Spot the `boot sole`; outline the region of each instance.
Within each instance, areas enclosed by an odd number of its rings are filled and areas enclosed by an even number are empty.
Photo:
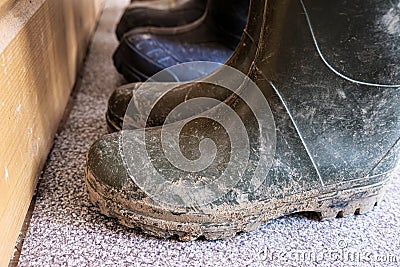
[[[372,210],[382,199],[386,187],[392,180],[393,172],[379,175],[381,181],[373,184],[341,190],[337,190],[333,185],[330,192],[322,193],[314,192],[313,196],[308,192],[299,194],[281,199],[274,199],[262,205],[262,211],[243,210],[239,219],[216,222],[198,221],[197,215],[185,214],[185,219],[169,220],[162,219],[169,216],[152,217],[142,210],[154,211],[154,207],[139,205],[142,212],[137,212],[120,203],[128,203],[129,200],[121,198],[116,190],[104,184],[100,184],[87,169],[85,182],[91,202],[98,207],[103,214],[109,217],[115,218],[123,225],[138,230],[143,233],[161,238],[171,238],[183,241],[190,241],[198,239],[214,240],[232,237],[238,233],[254,231],[269,220],[288,215],[300,213],[322,220],[362,214]],[[171,213],[178,219],[182,214]],[[107,192],[111,192],[112,198],[106,197]]]

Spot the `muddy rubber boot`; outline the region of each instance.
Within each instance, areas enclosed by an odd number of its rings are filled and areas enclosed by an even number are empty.
[[[116,33],[118,40],[121,40],[124,34],[133,29],[139,27],[145,27],[149,26],[156,27],[175,27],[191,23],[201,18],[205,11],[207,0],[182,0],[174,2],[163,0],[165,1],[153,1],[144,3],[140,2],[134,2],[127,7],[118,24],[116,29]]]
[[[140,102],[129,104],[128,112],[138,110],[137,116],[129,112],[128,122],[123,131],[102,137],[93,144],[87,155],[86,182],[91,201],[106,215],[117,218],[122,224],[140,229],[146,233],[160,237],[175,237],[181,240],[193,240],[201,236],[211,240],[233,236],[238,232],[252,231],[270,219],[303,211],[315,212],[323,219],[363,213],[370,210],[379,202],[399,160],[400,148],[400,97],[399,36],[390,25],[391,5],[372,0],[342,2],[277,0],[253,0],[250,8],[262,13],[263,20],[257,23],[262,30],[252,65],[246,73],[251,79],[230,83],[237,78],[226,70],[215,71],[222,76],[210,75],[204,83],[198,82],[200,96],[183,99],[192,107],[195,100],[212,99],[216,93],[206,87],[222,87],[215,92],[226,91],[219,83],[224,75],[228,74],[222,82],[229,84],[235,93],[209,110],[180,121],[183,117],[174,113],[171,120],[164,116],[164,120],[155,114],[141,119]],[[163,87],[171,93],[182,91],[169,91],[167,82],[154,88]],[[134,130],[141,126],[162,126]]]
[[[192,61],[209,61],[223,63],[230,57],[237,46],[239,42],[248,17],[248,12],[249,0],[211,0],[208,1],[206,11],[202,18],[190,24],[178,27],[168,28],[154,28],[154,27],[134,29],[125,34],[113,56],[114,64],[118,71],[124,76],[127,81],[132,82],[145,81],[150,77],[164,69],[182,63]]]

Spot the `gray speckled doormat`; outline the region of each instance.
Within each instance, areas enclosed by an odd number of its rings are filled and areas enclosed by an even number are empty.
[[[101,215],[89,201],[84,185],[84,176],[85,154],[91,143],[106,132],[105,114],[107,99],[115,87],[123,83],[123,79],[118,75],[113,66],[111,56],[117,44],[114,32],[115,25],[127,1],[109,0],[106,4],[99,26],[93,40],[84,71],[81,89],[77,97],[76,102],[65,128],[57,137],[39,186],[36,205],[20,258],[20,266],[271,266],[313,266],[317,263],[328,266],[365,266],[369,265],[396,266],[400,265],[400,180],[397,176],[380,205],[368,214],[320,222],[298,216],[275,219],[254,232],[240,235],[230,239],[211,242],[201,241],[185,243],[174,241],[160,240],[139,234],[118,224],[113,220]]]

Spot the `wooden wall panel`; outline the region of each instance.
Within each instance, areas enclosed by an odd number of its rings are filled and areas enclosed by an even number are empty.
[[[0,16],[1,16],[11,9],[14,5],[16,1],[17,0],[0,0]]]
[[[6,266],[12,254],[14,245],[33,194],[38,177],[51,147],[58,124],[63,114],[68,98],[77,76],[77,71],[83,60],[90,37],[93,31],[102,6],[102,0],[35,0],[29,1],[19,0],[0,17],[0,136],[1,140],[0,149],[0,266]],[[4,0],[0,0],[0,4],[5,4]]]

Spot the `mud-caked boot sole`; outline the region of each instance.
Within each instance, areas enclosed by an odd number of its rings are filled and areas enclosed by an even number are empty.
[[[196,214],[184,213],[180,211],[169,211],[167,215],[156,217],[152,206],[133,202],[118,190],[98,182],[91,172],[87,170],[86,183],[91,202],[97,206],[104,215],[115,218],[122,224],[130,228],[134,228],[144,233],[161,238],[176,238],[182,241],[189,241],[198,239],[203,237],[208,240],[222,239],[232,237],[238,233],[254,231],[269,220],[301,212],[313,212],[317,219],[323,220],[363,214],[371,210],[378,205],[384,195],[385,189],[390,180],[388,174],[386,181],[362,187],[357,187],[341,191],[335,191],[310,197],[311,194],[298,195],[282,199],[257,204],[253,209],[243,209],[230,219],[215,221],[211,219],[219,216],[219,214],[208,214],[200,217]]]
[[[88,154],[85,183],[92,203],[98,207],[103,214],[115,218],[122,224],[128,227],[138,229],[147,234],[162,238],[174,237],[182,241],[195,240],[202,237],[208,240],[220,239],[234,236],[239,232],[247,232],[256,230],[262,224],[272,219],[301,212],[313,212],[320,219],[327,219],[362,214],[372,210],[381,200],[386,188],[395,172],[386,173],[367,178],[363,181],[347,182],[325,187],[307,190],[283,197],[266,197],[236,205],[224,200],[219,204],[201,207],[197,209],[166,206],[152,200],[140,189],[129,176],[121,157],[119,145],[121,136],[118,132],[104,137],[96,142],[90,149]]]

